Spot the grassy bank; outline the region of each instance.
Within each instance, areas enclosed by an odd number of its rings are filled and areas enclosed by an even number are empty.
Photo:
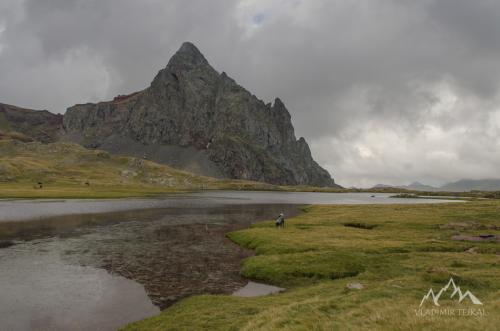
[[[197,175],[145,160],[124,156],[115,156],[103,151],[86,149],[79,145],[63,143],[43,144],[34,142],[26,143],[14,140],[0,140],[0,198],[115,198],[137,196],[148,196],[183,191],[206,189],[273,189],[273,185],[241,180],[223,180]]]
[[[0,198],[18,198],[41,199],[66,198],[69,199],[75,198],[82,199],[92,198],[93,199],[123,198],[132,197],[147,197],[156,196],[173,192],[178,192],[182,190],[178,189],[159,188],[152,186],[137,186],[115,185],[94,185],[90,188],[83,185],[75,185],[60,183],[45,184],[43,189],[34,189],[32,183],[16,183],[14,184],[0,184]]]
[[[290,220],[284,230],[275,229],[272,222],[262,222],[249,229],[228,234],[232,240],[256,251],[257,255],[245,261],[241,272],[245,277],[289,288],[285,293],[257,298],[241,298],[219,295],[197,296],[183,300],[155,317],[127,326],[126,330],[357,330],[451,330],[456,329],[479,330],[497,330],[500,322],[500,243],[454,241],[450,238],[457,233],[464,235],[499,234],[500,203],[495,201],[476,201],[467,203],[438,205],[368,205],[346,206],[312,206],[305,209],[305,213]],[[464,291],[469,290],[484,303],[485,316],[448,316],[420,317],[414,312],[431,286],[436,292],[447,283],[451,276]],[[449,291],[440,300],[441,308],[478,308],[466,298],[462,303],[449,299]],[[363,289],[348,289],[350,282],[363,284]],[[434,308],[428,301],[423,308]]]

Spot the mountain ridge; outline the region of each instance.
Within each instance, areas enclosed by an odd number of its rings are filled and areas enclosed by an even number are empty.
[[[277,97],[273,103],[266,104],[238,84],[223,71],[219,75],[193,43],[185,42],[172,57],[165,68],[161,69],[146,89],[105,102],[81,104],[68,108],[63,120],[64,133],[63,140],[79,143],[86,147],[103,149],[113,153],[140,156],[165,164],[208,176],[252,180],[282,185],[304,185],[338,187],[328,172],[319,166],[313,159],[308,145],[303,137],[296,139],[290,115],[283,102]]]
[[[423,184],[418,182],[414,182],[408,185],[393,185],[377,184],[372,188],[395,188],[411,190],[422,191],[436,192],[440,191],[445,192],[458,192],[481,191],[500,191],[500,179],[488,178],[484,179],[463,179],[448,183],[445,184],[438,187]]]
[[[26,141],[40,141],[45,143],[54,142],[59,139],[60,132],[63,122],[63,116],[59,114],[54,114],[46,110],[36,110],[19,107],[12,105],[0,103],[0,136],[9,137]]]

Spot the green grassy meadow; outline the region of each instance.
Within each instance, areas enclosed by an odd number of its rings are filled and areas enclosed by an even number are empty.
[[[500,202],[491,200],[460,203],[413,205],[343,205],[306,207],[301,215],[289,220],[285,229],[276,229],[272,221],[259,223],[248,229],[227,234],[229,238],[239,244],[254,250],[257,254],[244,262],[240,273],[250,279],[287,288],[285,292],[264,297],[244,298],[222,295],[203,295],[184,299],[155,317],[129,325],[125,330],[457,330],[497,330],[500,323],[500,242],[468,242],[451,240],[452,235],[500,234]],[[485,316],[417,316],[416,312],[423,297],[431,286],[436,292],[448,282],[451,276],[464,293],[468,289],[483,302],[482,306],[474,305],[466,298],[462,303],[448,298],[450,293],[444,295],[440,301],[441,307],[434,307],[431,302],[424,303],[423,309],[439,308],[446,309],[484,309]],[[361,283],[363,289],[351,289],[346,286],[351,283]]]
[[[0,140],[0,198],[115,198],[158,195],[174,192],[208,189],[272,189],[273,185],[241,180],[224,180],[200,176],[149,161],[126,156],[116,156],[103,151],[95,150],[90,150],[76,144],[62,143],[43,144],[35,142],[25,143],[10,139]]]

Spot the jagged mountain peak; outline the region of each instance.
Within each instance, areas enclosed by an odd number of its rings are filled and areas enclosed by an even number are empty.
[[[176,53],[172,57],[169,62],[167,67],[174,68],[179,67],[182,69],[187,69],[202,65],[209,65],[209,64],[205,57],[193,43],[189,42],[184,42]]]
[[[191,42],[187,41],[184,41],[178,51],[179,52],[186,52],[200,54],[201,56],[201,53],[197,47]]]
[[[267,105],[238,84],[225,73],[221,74],[211,67],[201,52],[191,43],[185,42],[173,56],[166,67],[157,74],[150,87],[130,98],[122,98],[120,103],[108,103],[77,105],[69,108],[64,117],[64,126],[69,140],[91,147],[104,149],[112,152],[142,156],[147,153],[148,159],[208,176],[256,180],[275,184],[294,185],[337,186],[329,173],[318,165],[313,159],[305,139],[296,139],[290,115],[283,102],[277,97],[272,106]]]

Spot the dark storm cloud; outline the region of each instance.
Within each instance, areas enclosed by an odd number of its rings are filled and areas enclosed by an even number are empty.
[[[346,185],[371,185],[378,182],[401,183],[417,180],[435,183],[467,177],[498,177],[496,170],[500,164],[500,102],[499,98],[500,68],[500,3],[495,1],[437,0],[408,1],[393,0],[335,1],[264,0],[216,1],[194,0],[135,0],[3,0],[0,9],[0,101],[61,112],[74,103],[106,99],[146,87],[184,40],[194,41],[218,71],[225,71],[266,102],[277,96],[284,100],[290,111],[298,134],[310,140],[314,156],[331,171],[339,182]]]

